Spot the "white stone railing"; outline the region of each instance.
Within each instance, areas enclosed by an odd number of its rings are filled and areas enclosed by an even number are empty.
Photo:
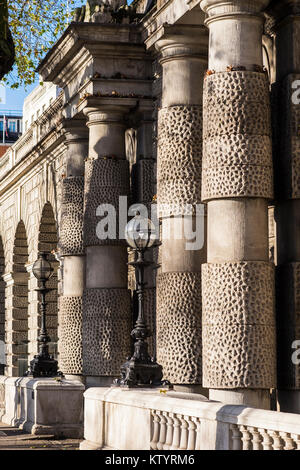
[[[212,402],[199,395],[169,391],[160,393],[160,390],[128,390],[116,388],[90,388],[84,393],[85,403],[84,434],[85,438],[81,445],[81,449],[155,450],[153,451],[171,450],[300,450],[300,415],[294,414],[263,410],[237,405],[226,405],[219,402]]]

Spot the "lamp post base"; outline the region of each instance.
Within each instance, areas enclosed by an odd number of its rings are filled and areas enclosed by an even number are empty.
[[[162,370],[162,366],[153,361],[145,363],[139,361],[132,357],[127,360],[121,367],[121,378],[114,380],[113,385],[116,386],[127,387],[125,388],[149,387],[170,386],[170,383],[167,381],[162,381],[163,374]]]
[[[45,356],[39,355],[35,355],[33,360],[30,362],[30,366],[28,371],[26,372],[25,376],[31,376],[35,378],[38,377],[48,377],[63,376],[63,374],[58,371],[58,363],[51,355]]]

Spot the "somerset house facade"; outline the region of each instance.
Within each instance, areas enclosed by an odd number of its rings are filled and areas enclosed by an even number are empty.
[[[0,159],[0,352],[3,374],[0,378],[0,418],[5,423],[16,425],[35,433],[82,437],[81,449],[201,450],[206,449],[283,450],[300,449],[300,0],[136,0],[129,7],[124,0],[87,0],[86,6],[76,10],[74,20],[39,65],[38,71],[45,85],[45,92],[54,96]]]

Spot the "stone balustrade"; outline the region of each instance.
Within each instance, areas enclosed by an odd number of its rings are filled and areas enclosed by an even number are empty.
[[[240,405],[228,405],[218,402],[213,402],[198,394],[169,391],[157,389],[138,390],[100,387],[102,388],[90,388],[84,393],[85,403],[85,412],[84,425],[85,439],[81,444],[81,450],[113,449],[124,450],[153,450],[157,451],[166,450],[300,450],[300,422],[298,414],[283,413],[252,408]]]

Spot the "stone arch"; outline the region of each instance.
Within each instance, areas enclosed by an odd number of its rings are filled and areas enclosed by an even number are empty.
[[[12,347],[11,351],[12,359],[11,364],[13,371],[12,375],[23,376],[28,367],[28,285],[29,275],[26,266],[28,262],[28,244],[25,226],[22,220],[18,223],[15,235],[13,254],[13,266],[12,275],[13,279],[12,304],[12,322],[11,339]]]
[[[4,373],[4,366],[6,362],[5,357],[5,282],[2,276],[4,275],[5,271],[5,262],[4,249],[2,239],[0,236],[0,374],[3,375]]]
[[[38,252],[45,251],[49,254],[48,258],[54,270],[52,277],[49,280],[46,285],[51,291],[46,295],[47,307],[47,328],[51,341],[49,348],[50,353],[57,357],[58,325],[58,271],[59,263],[57,259],[57,246],[58,242],[57,227],[53,209],[51,203],[47,202],[43,208],[39,226],[38,247]]]

